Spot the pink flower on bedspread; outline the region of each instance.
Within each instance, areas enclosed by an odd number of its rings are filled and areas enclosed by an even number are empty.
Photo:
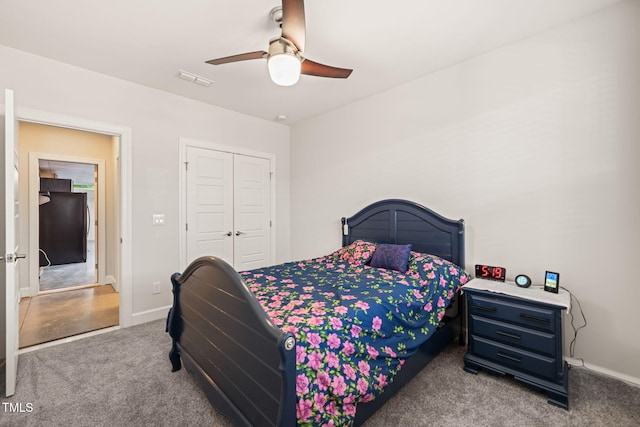
[[[306,352],[304,347],[300,346],[296,346],[296,363],[299,364],[303,363],[305,361],[306,357]]]
[[[307,339],[311,348],[317,348],[319,347],[322,340],[319,334],[314,332],[315,333],[310,333],[307,335]]]
[[[334,311],[339,314],[344,315],[348,312],[348,308],[344,306],[339,306],[335,308]]]
[[[372,329],[378,331],[380,330],[382,324],[382,320],[377,316],[375,316],[372,321]]]
[[[356,379],[356,372],[353,367],[349,364],[342,364],[343,372],[348,379],[352,380],[352,381]]]
[[[328,335],[327,340],[328,346],[333,349],[336,349],[340,347],[341,341],[335,333],[332,333]]]
[[[335,317],[331,317],[330,320],[331,325],[334,330],[339,330],[341,329],[343,324],[341,320]]]
[[[342,350],[345,355],[349,356],[355,353],[355,348],[353,344],[349,341],[344,341],[343,344],[343,350]]]
[[[305,374],[299,374],[296,378],[296,393],[300,395],[301,394],[305,394],[309,392],[309,383],[308,379]]]
[[[355,338],[359,337],[359,335],[362,330],[362,328],[356,325],[352,325],[351,330],[351,335]]]
[[[289,316],[289,318],[287,320],[288,323],[292,324],[296,324],[300,323],[304,321],[304,318],[303,318],[299,316],[295,315],[293,316]]]
[[[443,298],[442,297],[438,297],[438,300],[437,305],[440,309],[441,308],[445,307],[445,302]]]
[[[368,310],[370,307],[368,303],[363,301],[358,300],[354,305],[354,306],[363,310]]]
[[[325,394],[317,393],[315,394],[314,395],[314,400],[315,406],[319,411],[323,412],[324,410],[324,405],[325,405],[327,401],[326,396]]]
[[[318,371],[317,376],[317,383],[319,390],[324,391],[328,390],[328,388],[331,383],[331,378],[329,374],[327,372],[323,371]]]
[[[307,323],[310,325],[317,326],[319,326],[323,324],[324,323],[324,319],[320,317],[316,316],[311,316],[313,317],[310,317]]]
[[[367,345],[366,347],[368,355],[372,358],[374,359],[378,357],[379,353],[374,347]]]
[[[365,361],[364,360],[360,360],[358,363],[358,368],[361,373],[366,377],[367,376],[369,376],[370,368],[369,364]]]
[[[346,384],[344,380],[344,377],[340,375],[336,375],[338,376],[335,376],[332,382],[333,393],[338,396],[343,396],[345,393],[347,385]]]
[[[388,355],[396,359],[397,355],[389,346],[384,346],[383,349]]]
[[[296,413],[298,420],[307,421],[312,414],[312,408],[313,402],[309,399],[300,399],[297,404],[296,409]]]
[[[356,412],[356,407],[354,404],[350,403],[347,403],[343,405],[343,409],[347,415],[351,416],[355,416]]]
[[[322,361],[323,358],[321,353],[317,351],[313,351],[315,352],[311,352],[308,356],[308,361],[307,365],[312,369],[316,370],[316,371],[320,368]]]
[[[384,388],[388,383],[387,380],[387,376],[381,374],[375,379],[378,381],[378,385],[376,387],[380,389]]]
[[[430,312],[431,312],[433,308],[430,300],[424,307],[425,311]]]
[[[335,368],[339,367],[339,359],[337,355],[335,353],[331,352],[327,352],[326,360],[327,362],[327,366],[332,367],[330,368]]]
[[[362,394],[366,393],[369,387],[369,385],[367,381],[363,378],[359,378],[357,382],[357,388],[360,394]]]
[[[328,405],[325,406],[325,410],[328,414],[332,415],[336,415],[337,413],[336,403],[335,401],[331,401]]]

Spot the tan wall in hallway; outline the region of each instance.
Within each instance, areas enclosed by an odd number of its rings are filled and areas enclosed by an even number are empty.
[[[20,180],[19,184],[20,202],[20,231],[21,245],[27,252],[29,241],[29,205],[28,201],[29,185],[29,153],[33,152],[84,158],[101,159],[105,161],[105,208],[106,260],[105,275],[117,278],[116,271],[117,266],[115,252],[117,241],[117,204],[114,200],[116,187],[116,154],[117,138],[107,135],[65,128],[25,122],[19,122],[19,132]],[[20,284],[24,296],[29,288],[29,263],[24,263],[20,271]]]

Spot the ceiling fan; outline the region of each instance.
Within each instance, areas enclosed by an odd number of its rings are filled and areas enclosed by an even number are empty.
[[[270,15],[274,22],[282,28],[281,36],[270,40],[268,52],[258,51],[245,53],[206,61],[207,64],[218,65],[234,62],[264,58],[267,59],[268,67],[271,78],[277,85],[288,86],[296,84],[301,74],[334,78],[347,78],[353,70],[334,67],[312,61],[302,56],[305,46],[305,23],[304,0],[282,0],[282,5],[271,10]]]

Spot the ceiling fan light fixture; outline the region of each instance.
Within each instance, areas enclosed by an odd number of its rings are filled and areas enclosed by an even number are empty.
[[[299,80],[301,69],[301,61],[297,55],[289,53],[283,53],[272,55],[268,58],[268,67],[270,76],[273,82],[281,86],[290,86],[296,84]]]

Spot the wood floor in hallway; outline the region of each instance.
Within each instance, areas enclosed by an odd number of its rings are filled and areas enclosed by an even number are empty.
[[[19,349],[80,334],[118,325],[119,321],[119,295],[110,284],[40,295],[35,297],[24,297],[20,303],[20,316]]]

